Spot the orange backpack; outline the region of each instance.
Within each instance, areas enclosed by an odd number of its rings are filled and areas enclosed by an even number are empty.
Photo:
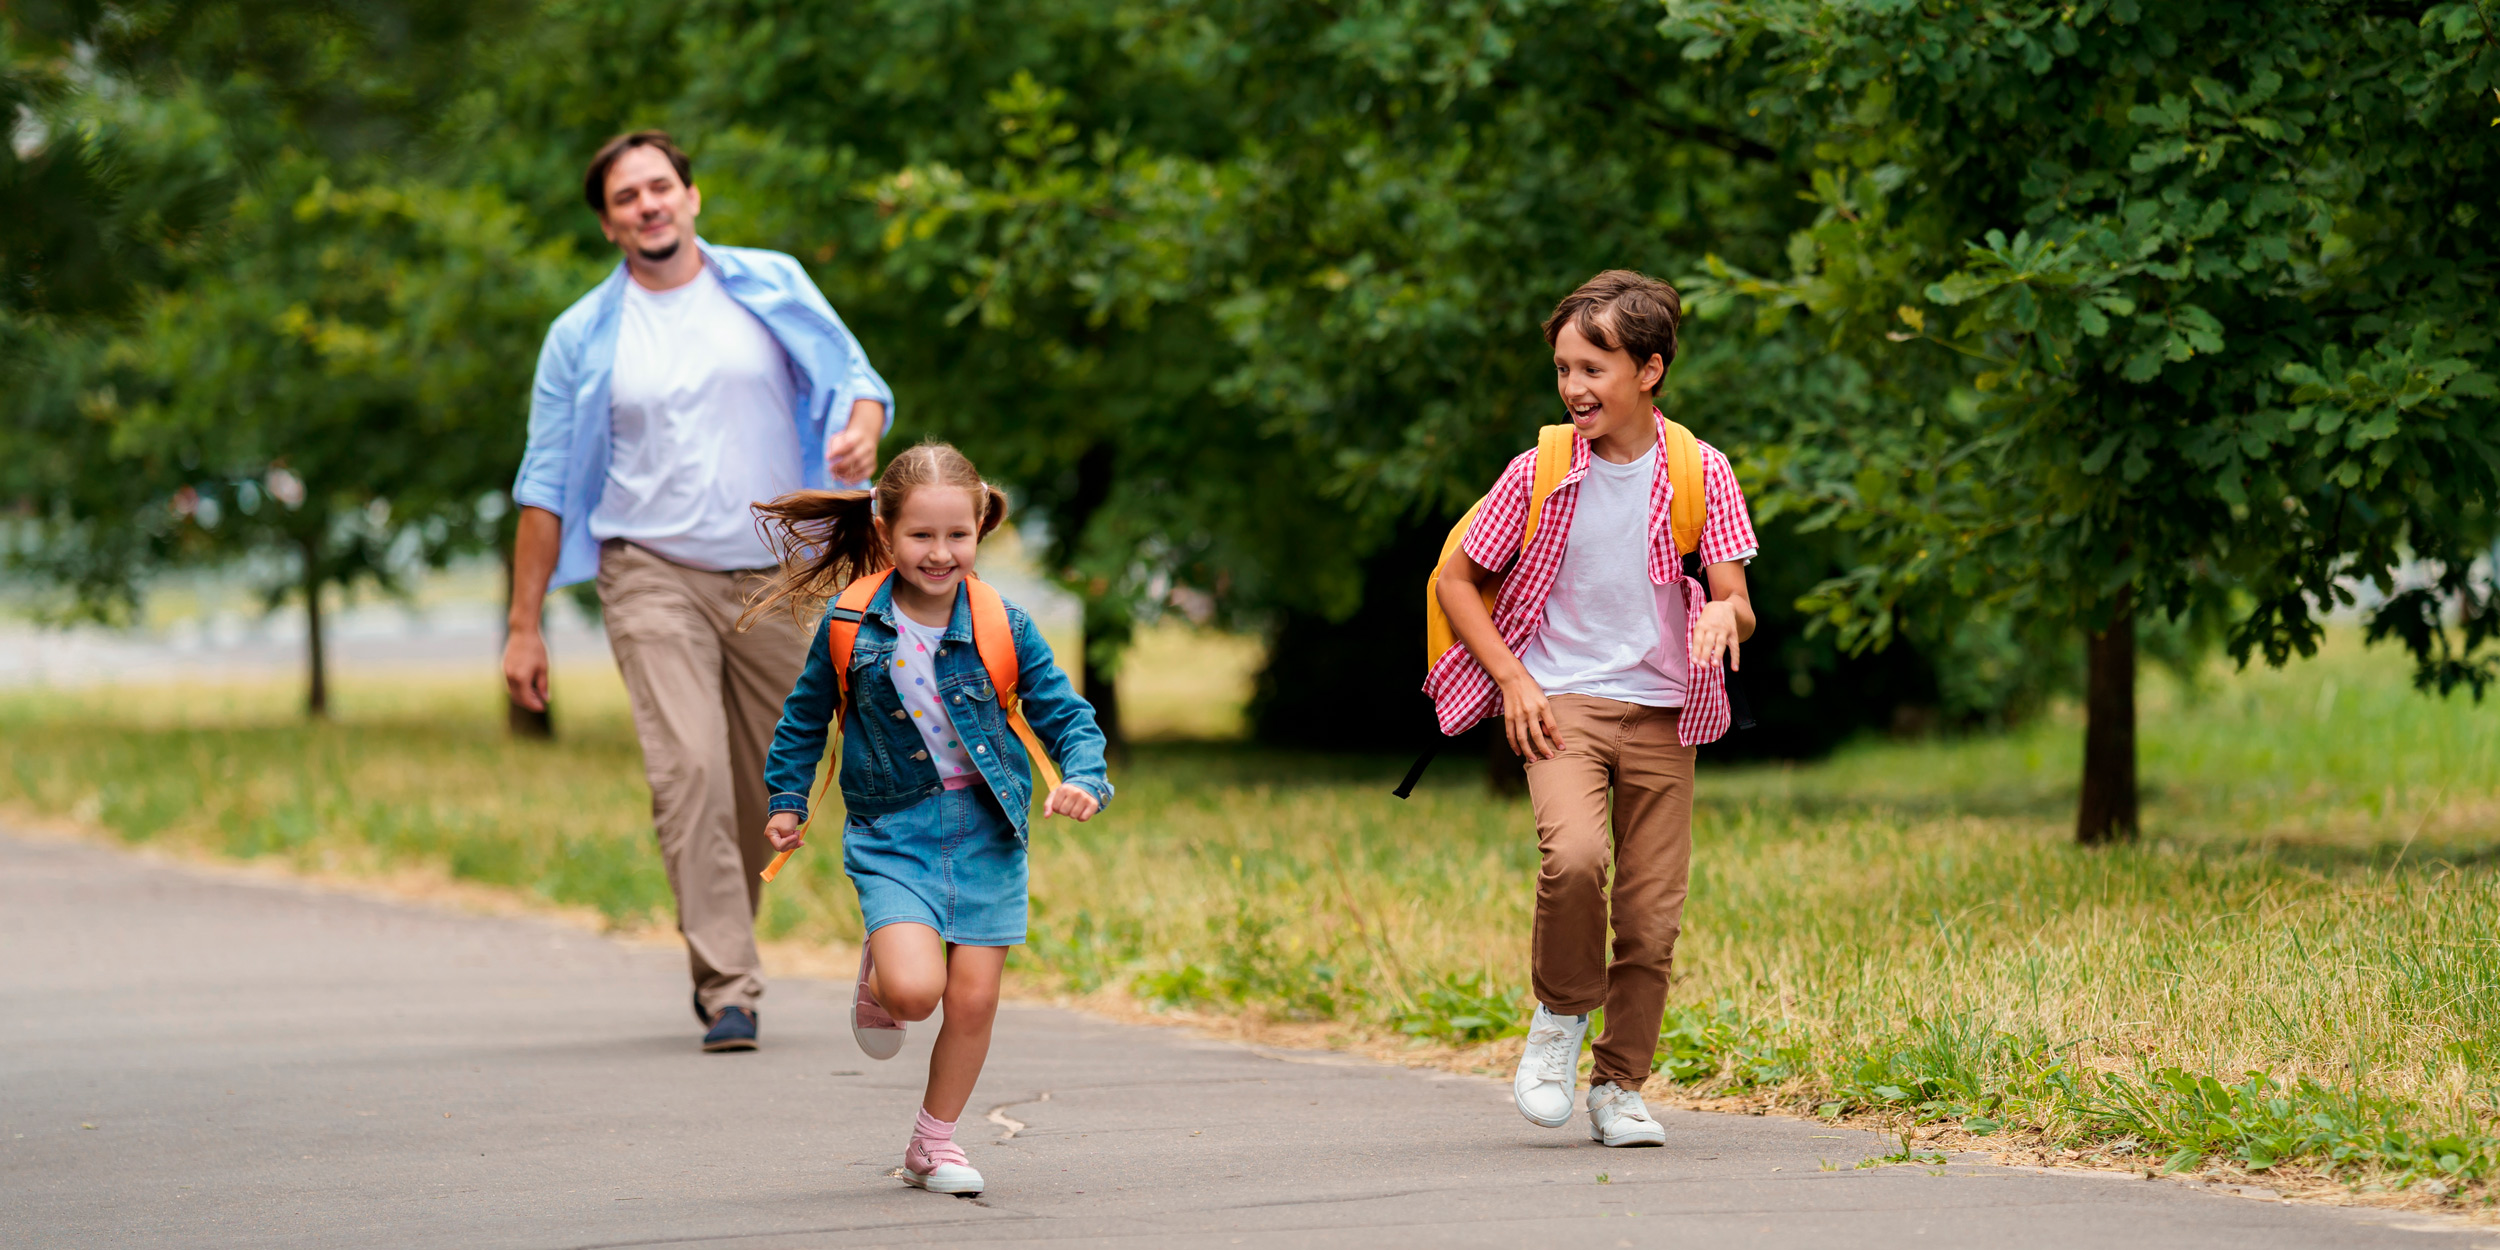
[[[1061,783],[1060,773],[1020,708],[1020,666],[1004,601],[995,589],[976,576],[967,576],[966,585],[975,645],[1011,729],[1021,738],[1046,793]],[[855,579],[847,586],[829,610],[828,648],[838,676],[841,709],[849,707],[849,669],[864,610],[895,570],[890,568]]]

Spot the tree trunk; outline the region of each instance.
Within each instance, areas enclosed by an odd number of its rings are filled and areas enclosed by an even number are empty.
[[[1099,649],[1115,655],[1128,646],[1133,625],[1123,605],[1107,601],[1108,588],[1098,587],[1084,593],[1081,677],[1083,694],[1092,706],[1111,761],[1124,764],[1127,758],[1114,669],[1096,658]],[[1117,457],[1108,441],[1092,444],[1077,459],[1072,490],[1052,508],[1053,538],[1048,559],[1068,579],[1084,534],[1095,513],[1105,504],[1114,484]]]
[[[2133,840],[2139,832],[2135,694],[2136,650],[2131,587],[2120,591],[2107,630],[2087,636],[2088,666],[2086,700],[2087,725],[2077,835],[2080,843],[2091,845]]]
[[[509,736],[516,738],[547,740],[553,739],[551,694],[547,708],[534,711],[515,701],[507,701],[507,729]],[[510,633],[509,623],[513,592],[513,550],[511,542],[507,541],[501,546],[507,606],[505,640],[508,645]],[[542,606],[542,627],[544,614]]]
[[[1082,666],[1083,693],[1093,708],[1096,721],[1106,740],[1107,754],[1114,761],[1124,763],[1126,758],[1126,742],[1121,721],[1116,676],[1108,669],[1096,664],[1092,646],[1086,646]]]
[[[306,709],[309,717],[322,718],[327,714],[326,659],[323,618],[320,597],[323,582],[317,538],[301,539],[302,589],[306,599],[308,680]]]

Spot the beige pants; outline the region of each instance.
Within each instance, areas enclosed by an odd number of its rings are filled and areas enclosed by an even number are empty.
[[[802,667],[808,636],[784,613],[761,618],[744,634],[735,628],[756,574],[693,570],[618,539],[605,542],[597,582],[607,634],[628,691],[652,795],[653,818],[688,952],[698,1011],[708,1021],[726,1005],[753,1009],[764,989],[752,927],[761,886],[758,873],[774,853],[764,835],[767,798],[762,769],[781,708]]]
[[[1576,1015],[1604,1007],[1604,1032],[1595,1045],[1592,1081],[1638,1091],[1651,1074],[1687,890],[1695,750],[1677,742],[1677,711],[1567,693],[1549,700],[1562,737],[1560,754],[1526,766],[1541,855],[1532,941],[1532,987],[1539,1001],[1556,1014]],[[1610,909],[1613,934],[1610,960],[1607,939]]]

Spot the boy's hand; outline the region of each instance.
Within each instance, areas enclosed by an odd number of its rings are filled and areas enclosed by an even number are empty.
[[[804,844],[800,827],[802,822],[797,812],[785,811],[773,812],[767,822],[766,836],[777,851],[788,852],[799,848]]]
[[[1562,749],[1558,723],[1541,688],[1523,673],[1518,678],[1502,683],[1504,727],[1507,740],[1516,754],[1530,762],[1541,761],[1559,754]]]
[[[1721,599],[1707,604],[1691,632],[1690,662],[1695,669],[1718,666],[1722,653],[1726,656],[1728,668],[1741,671],[1739,622],[1733,602]]]
[[[1100,809],[1100,802],[1084,788],[1063,781],[1047,797],[1044,809],[1045,818],[1065,815],[1079,822],[1088,821]]]

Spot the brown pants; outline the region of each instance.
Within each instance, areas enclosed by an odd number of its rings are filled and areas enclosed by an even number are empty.
[[[762,868],[774,853],[763,833],[767,816],[763,766],[783,701],[795,686],[808,638],[786,614],[768,615],[743,634],[735,629],[755,574],[690,569],[618,539],[604,543],[597,582],[607,634],[628,691],[652,796],[653,819],[688,953],[698,1011],[707,1021],[728,1005],[753,1010],[764,989],[753,931]]]
[[[1576,1015],[1604,1007],[1604,1031],[1594,1046],[1594,1080],[1638,1091],[1651,1074],[1687,889],[1695,750],[1677,742],[1677,711],[1567,693],[1549,700],[1562,737],[1560,754],[1526,766],[1541,855],[1532,943],[1532,987],[1539,1001],[1556,1014]],[[1607,957],[1609,824],[1612,832],[1612,953]]]

